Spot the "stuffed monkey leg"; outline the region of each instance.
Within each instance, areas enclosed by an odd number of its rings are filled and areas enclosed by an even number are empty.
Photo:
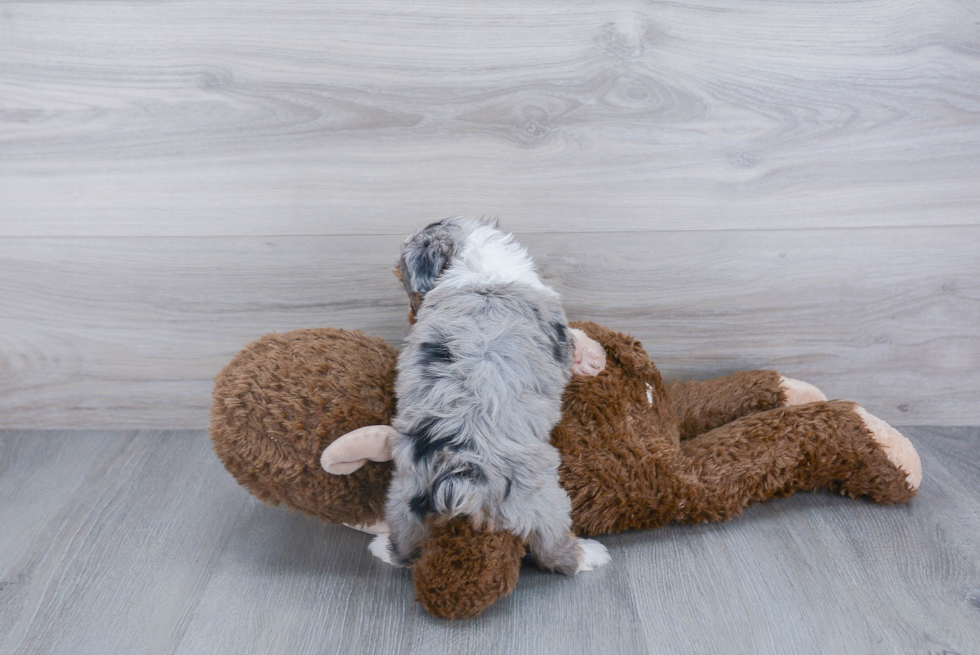
[[[680,424],[680,439],[689,439],[747,415],[782,407],[826,400],[826,396],[815,387],[804,382],[785,377],[772,370],[753,370],[704,381],[676,380],[667,384],[667,390]]]
[[[768,498],[786,496],[798,490],[827,488],[851,497],[866,496],[876,502],[888,504],[906,502],[914,496],[921,479],[920,461],[911,443],[891,427],[850,402],[832,401],[783,408],[746,416],[681,444],[684,465],[696,478],[677,491],[685,495],[678,504],[680,510],[675,520],[683,522],[721,521],[738,514],[748,505]]]

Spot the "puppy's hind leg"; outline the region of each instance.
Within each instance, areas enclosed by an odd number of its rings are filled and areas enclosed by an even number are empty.
[[[407,515],[399,518],[387,517],[391,529],[389,535],[378,535],[370,546],[371,551],[382,560],[395,566],[402,567],[409,566],[419,555],[420,544],[426,532],[425,523],[415,515]],[[386,547],[386,551],[381,553],[381,549]]]
[[[386,535],[379,535],[372,542],[369,548],[373,554],[382,560],[395,566],[402,567],[410,565],[419,555],[419,546],[426,533],[425,514],[409,500],[403,498],[395,492],[395,485],[391,486],[386,511],[386,519],[391,531]]]
[[[558,484],[556,479],[547,484],[548,489],[536,495],[529,513],[534,518],[529,537],[529,549],[539,567],[566,575],[574,575],[579,572],[593,570],[610,562],[610,557],[605,547],[597,541],[578,538],[571,532],[570,502],[566,492]]]
[[[566,575],[574,575],[580,572],[593,570],[601,567],[610,562],[611,558],[606,548],[599,542],[589,539],[579,538],[570,532],[557,539],[547,536],[540,531],[535,531],[531,536],[529,547],[538,565],[545,569]]]

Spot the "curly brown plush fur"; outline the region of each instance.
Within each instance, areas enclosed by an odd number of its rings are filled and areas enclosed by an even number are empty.
[[[369,337],[361,332],[335,329],[308,329],[264,336],[246,346],[215,378],[212,399],[210,429],[214,450],[237,481],[262,500],[291,507],[331,523],[371,525],[383,520],[387,486],[393,466],[389,463],[367,465],[347,476],[332,476],[320,468],[320,454],[335,438],[364,425],[387,424],[393,415],[395,403],[393,386],[397,353],[381,339]]]
[[[752,503],[806,489],[826,488],[852,497],[865,496],[879,503],[904,503],[916,493],[872,436],[852,402],[829,401],[786,407],[779,375],[772,371],[749,371],[714,380],[666,384],[638,341],[591,323],[573,323],[606,348],[606,370],[595,378],[576,377],[564,391],[562,419],[551,438],[562,454],[561,479],[572,500],[575,531],[586,535],[658,527],[671,522],[719,521],[734,517]],[[379,340],[344,330],[305,330],[267,336],[252,343],[216,378],[211,427],[216,452],[237,480],[262,499],[291,506],[330,522],[369,525],[380,519],[391,465],[370,463],[348,476],[331,476],[319,468],[319,455],[335,438],[364,425],[387,424],[394,410],[395,352]],[[422,546],[423,555],[412,569],[417,599],[434,615],[449,618],[472,617],[514,589],[524,548],[512,534],[476,532],[463,521],[437,526]]]
[[[728,423],[749,413],[754,413],[784,406],[785,394],[780,388],[780,376],[776,371],[741,371],[721,378],[703,381],[676,380],[667,384],[667,392],[679,422],[680,439],[688,439]]]
[[[470,618],[478,615],[493,601],[511,593],[516,586],[525,547],[516,536],[508,532],[477,531],[464,518],[457,518],[445,524],[433,526],[421,546],[422,555],[413,568],[413,576],[416,598],[432,615],[450,619]],[[466,544],[466,548],[459,548],[460,544]]]
[[[551,438],[562,453],[561,480],[572,499],[575,531],[592,535],[624,530],[657,528],[671,522],[697,522],[727,520],[752,503],[805,489],[828,488],[853,496],[866,495],[881,503],[905,502],[916,493],[905,484],[906,475],[890,462],[854,410],[855,403],[835,401],[783,408],[778,374],[771,371],[746,372],[711,381],[680,383],[683,394],[675,398],[638,341],[588,322],[578,327],[605,346],[607,354],[607,371],[595,378],[574,379],[565,392],[562,420]]]

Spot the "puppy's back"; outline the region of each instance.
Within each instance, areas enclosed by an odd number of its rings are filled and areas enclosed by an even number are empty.
[[[560,418],[560,397],[567,381],[573,349],[558,295],[549,290],[512,283],[477,287],[464,290],[438,287],[429,294],[399,359],[399,374],[396,386],[398,413],[393,425],[400,435],[394,447],[396,466],[418,513],[472,514],[507,499],[515,483],[534,484],[535,468],[551,468],[548,440],[551,430]]]

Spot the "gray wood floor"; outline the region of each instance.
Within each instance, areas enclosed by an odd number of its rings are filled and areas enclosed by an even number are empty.
[[[0,431],[0,653],[207,653],[211,654],[340,653],[850,653],[980,653],[980,427],[905,428],[921,451],[926,476],[919,496],[908,506],[884,507],[821,493],[801,495],[752,507],[744,516],[726,524],[670,528],[601,538],[613,556],[612,566],[569,580],[524,567],[517,591],[477,619],[455,624],[432,619],[413,601],[409,573],[381,565],[366,552],[367,536],[259,503],[238,487],[212,454],[205,432]]]

